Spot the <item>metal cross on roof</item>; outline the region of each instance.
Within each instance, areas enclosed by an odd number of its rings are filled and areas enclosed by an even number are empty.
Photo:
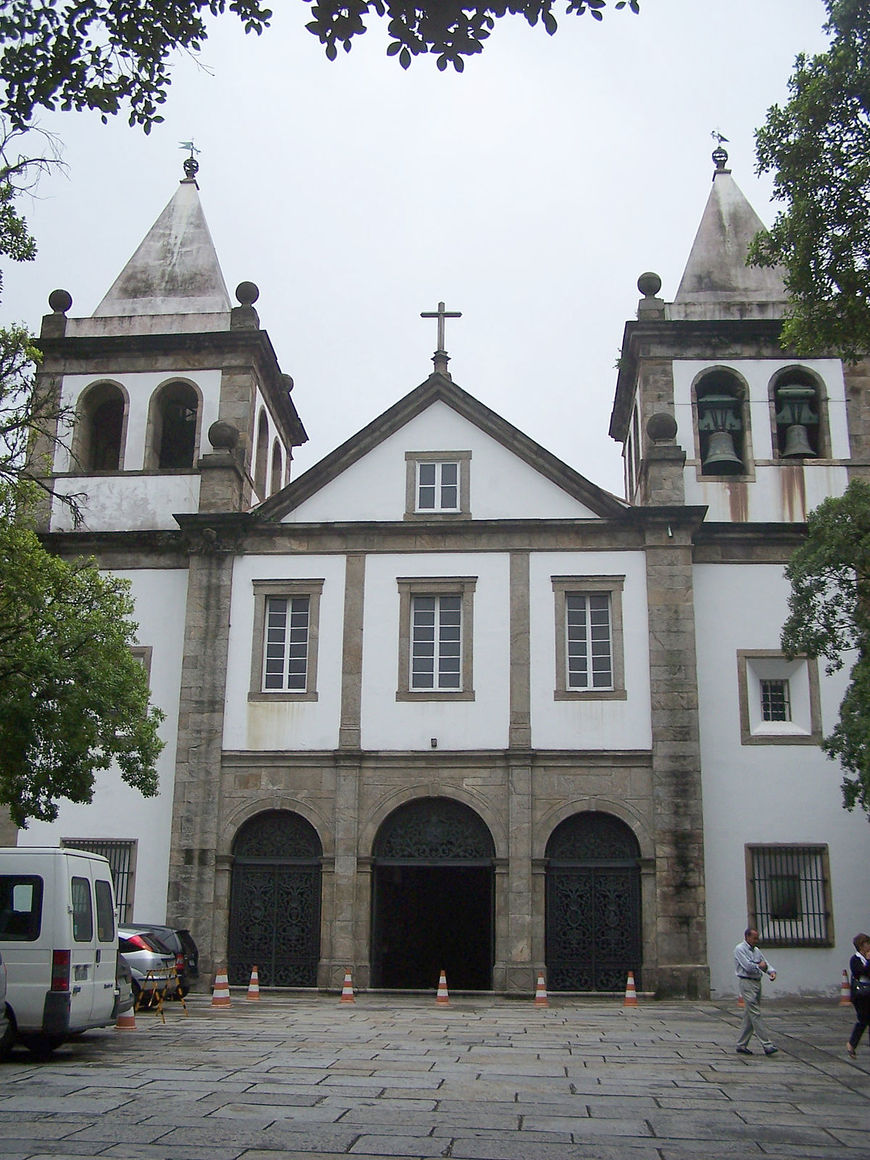
[[[445,319],[462,317],[461,312],[450,312],[445,309],[445,302],[439,302],[437,311],[433,312],[421,312],[421,318],[438,318],[437,335],[437,352],[445,352]]]

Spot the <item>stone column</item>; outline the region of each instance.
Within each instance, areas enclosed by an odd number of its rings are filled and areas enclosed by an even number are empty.
[[[655,886],[656,928],[655,963],[644,967],[644,980],[660,996],[708,997],[709,973],[707,965],[701,770],[692,569],[692,536],[702,513],[688,509],[645,509],[651,696],[653,798],[656,871]]]

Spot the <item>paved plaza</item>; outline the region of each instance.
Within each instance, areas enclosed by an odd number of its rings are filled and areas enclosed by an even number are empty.
[[[801,1160],[870,1157],[870,1046],[863,1042],[857,1063],[844,1055],[852,1011],[836,1002],[779,1001],[767,1004],[768,1023],[780,1054],[742,1058],[733,1052],[740,1012],[727,1003],[642,1003],[626,1009],[619,1000],[552,999],[545,1009],[526,1001],[452,995],[448,1008],[428,996],[359,995],[352,1006],[331,996],[263,994],[257,1003],[234,991],[230,1010],[212,1009],[209,995],[190,996],[188,1016],[177,1002],[167,1006],[165,1025],[155,1013],[137,1013],[135,1030],[90,1032],[39,1064],[20,1048],[0,1068],[0,1160],[93,1156],[124,1160],[243,1160],[454,1157],[463,1160],[676,1160],[774,1156]]]

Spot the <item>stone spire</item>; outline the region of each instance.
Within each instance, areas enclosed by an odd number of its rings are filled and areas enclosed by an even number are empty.
[[[765,226],[731,176],[731,170],[726,167],[728,156],[720,143],[713,155],[715,166],[712,188],[675,298],[668,312],[671,318],[712,319],[734,317],[780,317],[787,297],[781,270],[745,265],[751,240]]]
[[[186,176],[169,202],[94,313],[94,317],[144,316],[190,314],[229,313],[231,302],[201,205],[194,169],[187,160],[185,167]]]

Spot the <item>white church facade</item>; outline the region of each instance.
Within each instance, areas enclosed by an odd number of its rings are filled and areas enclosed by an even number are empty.
[[[641,989],[663,996],[735,993],[730,951],[748,921],[758,926],[779,971],[779,993],[833,993],[855,933],[870,922],[861,876],[867,819],[842,810],[838,771],[818,746],[835,721],[845,680],[778,649],[788,594],[782,567],[801,539],[806,512],[870,467],[866,366],[847,368],[837,358],[796,359],[778,345],[784,293],[778,273],[744,267],[745,246],[760,225],[718,152],[712,190],[675,300],[661,300],[659,278],[643,274],[637,317],[626,326],[610,432],[625,448],[626,500],[598,488],[452,382],[443,348],[424,382],[303,475],[291,477],[292,451],[308,438],[255,307],[257,287],[242,282],[231,306],[191,171],[91,319],[69,317],[70,295],[54,291],[41,334],[42,374],[79,416],[70,448],[54,458],[54,488],[85,495],[79,528],[57,501],[43,533],[51,551],[94,555],[102,568],[130,579],[154,701],[165,711],[159,797],[147,800],[105,775],[90,806],[63,804],[57,821],[13,834],[19,844],[81,844],[111,856],[125,918],[187,926],[195,935],[206,975],[226,964],[233,984],[245,984],[255,963],[263,986],[339,988],[348,968],[358,988],[433,989],[443,968],[451,988],[529,995],[541,970],[552,992],[621,991],[631,969]]]

